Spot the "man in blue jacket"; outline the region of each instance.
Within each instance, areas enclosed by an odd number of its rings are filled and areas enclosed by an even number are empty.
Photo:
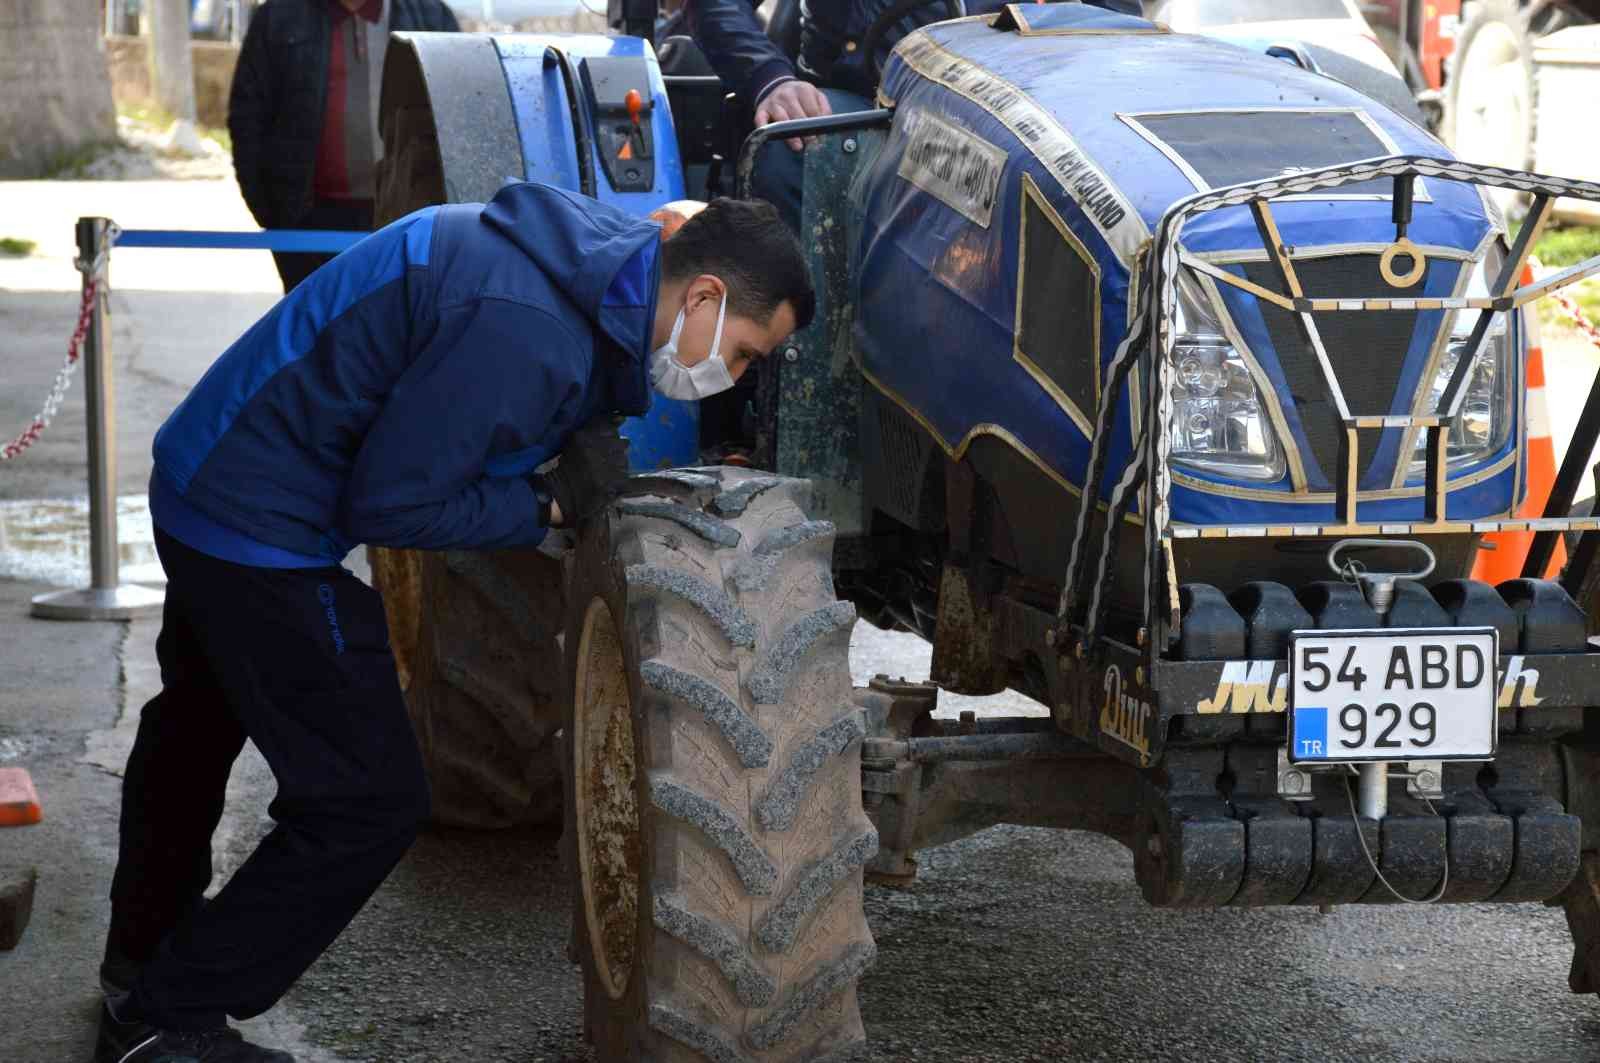
[[[760,0],[685,0],[683,9],[691,35],[726,86],[739,97],[758,128],[770,123],[871,109],[878,84],[877,70],[900,38],[922,26],[951,16],[943,0],[931,0],[887,24],[870,56],[862,45],[876,22],[898,7],[900,0],[801,0],[799,53],[791,60],[768,35],[756,13]],[[801,139],[789,139],[787,153],[769,145],[758,158],[752,176],[752,190],[775,204],[793,229],[799,227],[803,173]],[[956,0],[955,6],[965,15],[998,13],[1008,0]],[[1142,0],[1086,0],[1092,4],[1125,14],[1141,15]]]
[[[657,225],[550,186],[509,184],[489,203],[424,208],[365,239],[308,278],[224,353],[157,433],[149,500],[168,588],[158,651],[164,690],[144,707],[126,772],[98,1057],[107,1063],[286,1063],[291,1057],[245,1043],[224,1021],[265,1012],[337,936],[406,851],[428,812],[428,789],[390,654],[381,597],[340,565],[357,543],[421,549],[488,549],[537,545],[550,527],[576,523],[602,510],[627,474],[614,414],[642,414],[654,389],[689,399],[720,391],[813,314],[811,284],[800,248],[768,204],[715,200],[664,243]],[[248,736],[276,774],[275,829],[210,902],[211,844],[231,766]],[[534,471],[559,454],[548,476]]]

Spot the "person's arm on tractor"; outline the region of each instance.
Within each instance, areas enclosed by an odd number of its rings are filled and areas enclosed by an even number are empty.
[[[439,351],[423,351],[389,398],[361,445],[341,509],[340,532],[351,540],[375,545],[419,549],[489,549],[537,545],[551,524],[569,525],[601,508],[627,475],[625,444],[616,434],[615,421],[605,417],[573,432],[569,400],[580,393],[588,364],[578,340],[557,318],[517,302],[486,298],[443,311],[439,334],[452,337]],[[568,436],[561,464],[549,477],[536,477],[532,467],[550,454],[555,436]],[[530,337],[537,337],[537,353],[530,353]]]
[[[799,49],[799,60],[809,76],[820,83],[838,87],[834,77],[834,64],[844,50],[847,39],[847,27],[851,25],[851,6],[861,0],[806,0],[804,17],[801,22],[801,35]]]
[[[436,32],[460,32],[460,26],[454,13],[449,6],[439,0],[435,0],[424,12],[425,29]]]
[[[227,125],[231,139],[234,166],[241,193],[257,224],[264,228],[272,228],[275,221],[272,217],[264,170],[266,137],[271,127],[276,105],[268,41],[272,5],[264,5],[251,19],[236,65],[230,91]]]
[[[831,109],[825,96],[813,85],[798,78],[792,64],[767,36],[749,0],[686,0],[684,10],[690,33],[720,77],[753,112],[755,125],[830,114]],[[787,141],[797,151],[804,145],[800,139]]]

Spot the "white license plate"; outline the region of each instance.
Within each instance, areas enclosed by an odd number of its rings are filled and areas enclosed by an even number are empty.
[[[1497,726],[1497,633],[1491,628],[1293,631],[1290,648],[1289,757],[1294,762],[1353,762],[1489,758],[1494,754]]]

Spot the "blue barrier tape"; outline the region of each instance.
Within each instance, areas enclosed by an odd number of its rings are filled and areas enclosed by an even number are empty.
[[[362,232],[319,230],[271,230],[254,232],[124,229],[116,237],[116,247],[172,248],[247,249],[295,252],[337,253],[346,249],[369,234]]]

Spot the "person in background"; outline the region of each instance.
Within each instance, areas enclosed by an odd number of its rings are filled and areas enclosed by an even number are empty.
[[[872,109],[878,81],[873,59],[860,47],[873,23],[895,7],[897,0],[804,0],[800,3],[798,55],[792,61],[768,35],[756,13],[759,0],[684,0],[683,11],[691,35],[724,83],[750,111],[755,127],[783,121]],[[790,138],[787,151],[770,144],[758,156],[751,178],[752,192],[774,204],[793,230],[799,228],[803,171],[801,138]],[[926,24],[950,17],[946,6],[938,0],[933,0],[898,19],[882,34],[874,51],[880,64],[900,38]],[[1006,0],[965,0],[959,6],[967,16],[999,12]],[[1135,16],[1142,14],[1140,0],[1088,0],[1096,6]]]
[[[383,62],[391,30],[460,31],[455,17],[441,0],[265,0],[251,18],[233,79],[228,116],[236,175],[244,198],[257,223],[264,229],[368,230],[372,227],[376,165],[383,151],[377,124]],[[273,253],[286,293],[331,257],[324,253]]]

